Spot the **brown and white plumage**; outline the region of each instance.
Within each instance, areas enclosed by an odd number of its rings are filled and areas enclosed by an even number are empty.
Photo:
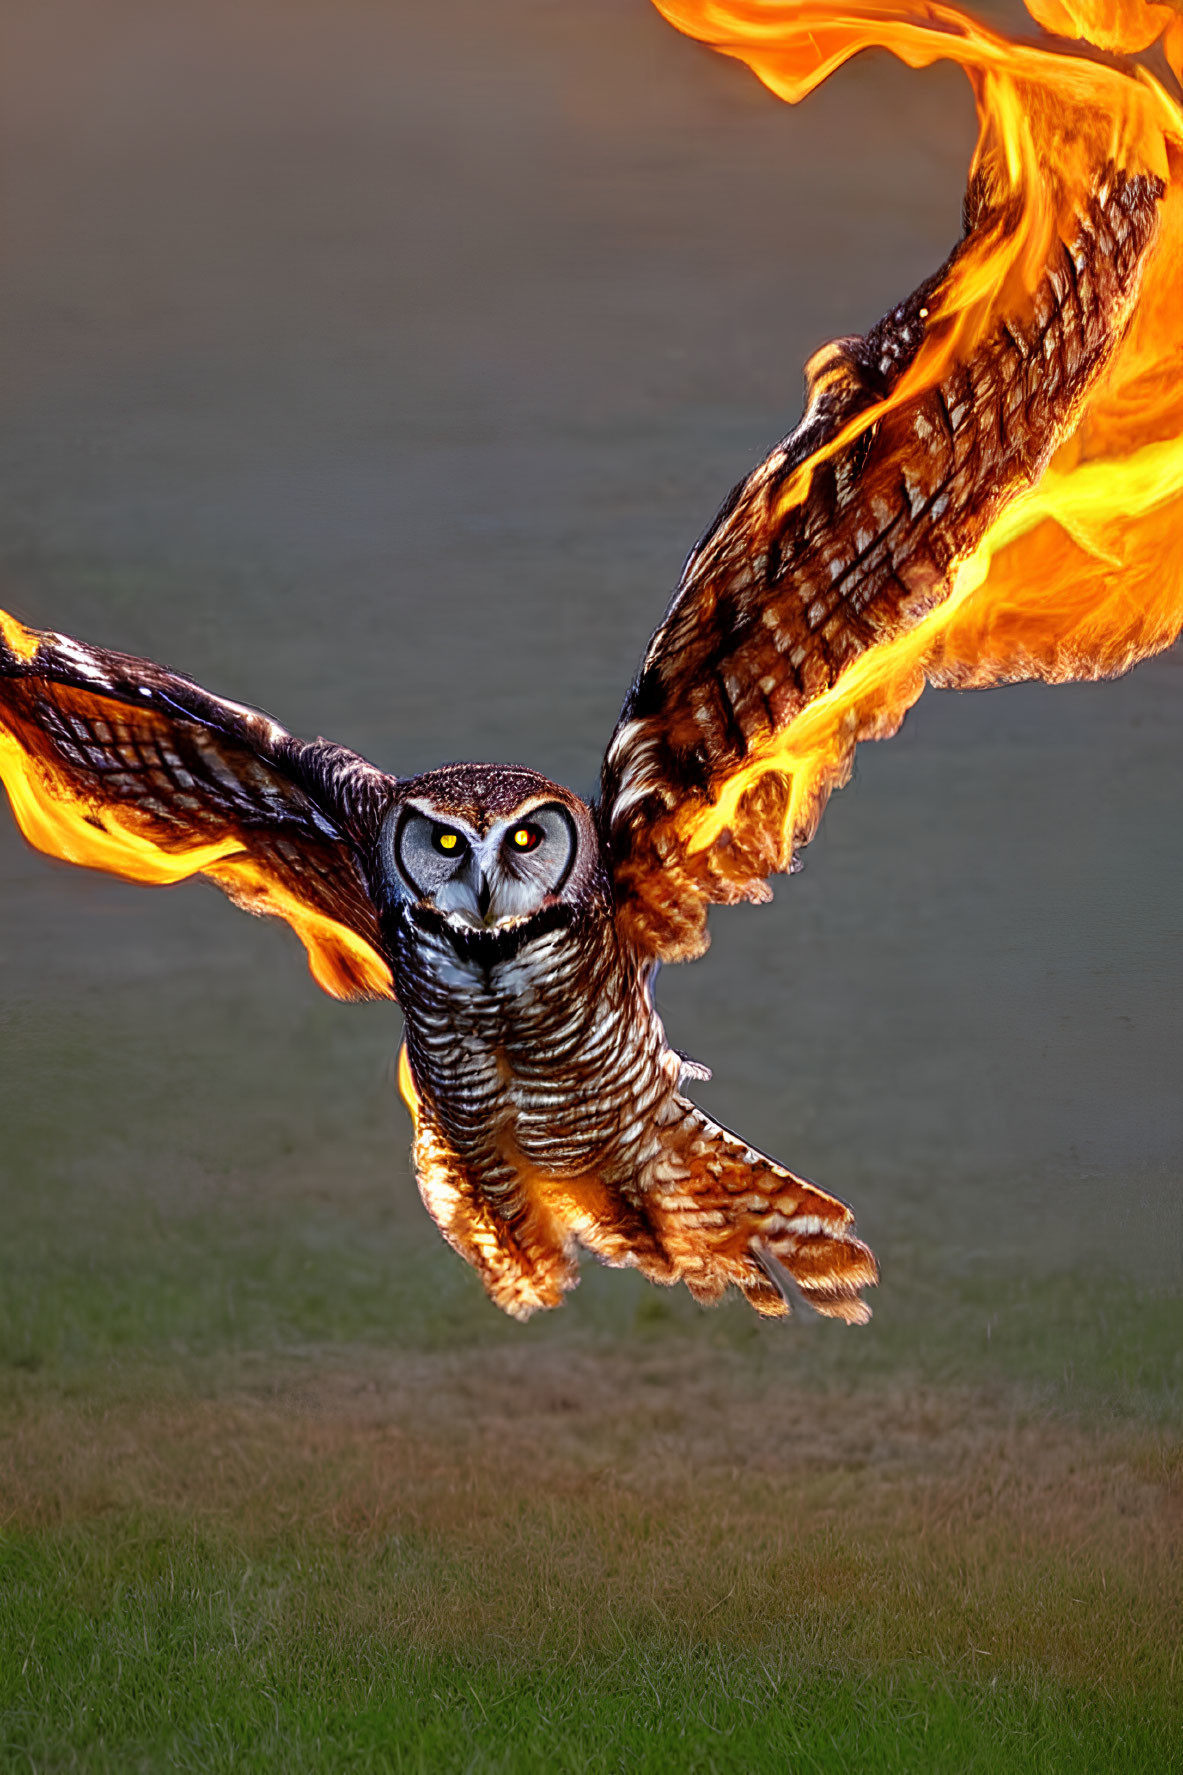
[[[859,1323],[877,1268],[845,1205],[714,1124],[685,1094],[695,1069],[668,1046],[652,997],[657,965],[701,953],[710,903],[767,897],[766,877],[789,867],[860,739],[893,730],[899,713],[871,700],[843,734],[841,747],[802,800],[788,764],[798,723],[860,662],[916,627],[950,592],[957,569],[1007,502],[1038,476],[1122,337],[1156,227],[1159,189],[1150,178],[1100,179],[1067,237],[1052,242],[1044,274],[937,384],[909,400],[893,398],[932,326],[959,256],[861,340],[844,340],[811,360],[803,421],[736,490],[693,553],[610,740],[596,806],[524,768],[465,764],[397,780],[337,745],[297,742],[266,716],[215,697],[163,668],[0,618],[0,769],[25,836],[48,853],[162,884],[202,872],[249,910],[285,917],[305,943],[317,981],[338,997],[397,996],[407,1022],[403,1086],[415,1120],[415,1161],[425,1203],[452,1246],[479,1271],[494,1302],[517,1317],[557,1303],[576,1280],[579,1248],[710,1301],[735,1284],[761,1314],[786,1313],[790,1281],[821,1313]],[[988,224],[986,199],[974,192],[968,235]]]
[[[791,867],[794,851],[811,837],[830,790],[846,779],[858,740],[886,737],[899,723],[880,698],[841,738],[836,757],[797,806],[786,762],[795,722],[865,655],[913,629],[951,594],[957,572],[1007,502],[1037,480],[1123,334],[1136,299],[1143,260],[1156,234],[1160,184],[1114,176],[1099,182],[1066,241],[1056,241],[1033,295],[1001,315],[971,357],[955,361],[936,385],[896,404],[890,399],[916,355],[974,233],[992,220],[983,192],[971,186],[965,239],[942,269],[863,338],[841,340],[815,355],[807,369],[807,406],[801,424],[737,487],[686,563],[680,586],[647,652],[606,757],[603,783],[625,919],[641,943],[668,960],[702,953],[708,904],[766,897],[765,877]],[[743,790],[723,831],[706,844],[710,810],[740,783]]]

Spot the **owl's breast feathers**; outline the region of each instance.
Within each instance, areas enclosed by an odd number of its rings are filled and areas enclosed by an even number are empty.
[[[685,1282],[699,1301],[714,1302],[734,1283],[760,1313],[776,1317],[788,1312],[787,1280],[819,1311],[859,1323],[870,1315],[858,1291],[876,1280],[875,1258],[853,1234],[851,1211],[716,1125],[679,1092],[686,1065],[669,1046],[652,1002],[650,966],[619,941],[609,908],[556,906],[505,932],[463,931],[429,908],[404,908],[392,933],[392,954],[407,1030],[399,1080],[415,1122],[414,1159],[423,1201],[451,1245],[476,1268],[494,1302],[517,1318],[556,1304],[577,1281],[580,1245],[611,1265],[638,1267],[652,1282]]]

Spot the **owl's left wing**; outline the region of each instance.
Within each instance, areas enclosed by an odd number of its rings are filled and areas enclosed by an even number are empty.
[[[618,928],[640,954],[673,961],[702,953],[709,904],[768,899],[767,876],[791,868],[796,849],[810,839],[831,790],[848,778],[857,741],[891,735],[939,663],[925,621],[951,597],[958,571],[1008,504],[1038,480],[1053,451],[1067,436],[1130,323],[1145,259],[1157,233],[1161,182],[1109,167],[1051,241],[1041,274],[1028,294],[1007,291],[971,347],[958,347],[958,281],[975,245],[1008,227],[979,182],[967,200],[967,234],[944,268],[866,335],[827,347],[807,365],[807,404],[800,424],[734,492],[687,562],[679,588],[648,650],[604,760],[600,813],[613,865]],[[996,643],[992,679],[1034,674],[1023,635]]]
[[[53,856],[106,870],[132,880],[161,885],[203,873],[245,910],[284,918],[307,948],[312,975],[327,992],[339,998],[393,997],[393,987],[363,866],[372,838],[395,789],[392,780],[343,747],[297,741],[266,715],[216,697],[154,663],[27,628],[0,610],[0,772],[20,828],[31,844]]]

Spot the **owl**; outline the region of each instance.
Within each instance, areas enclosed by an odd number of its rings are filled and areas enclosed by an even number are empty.
[[[597,797],[588,800],[524,766],[458,763],[400,779],[335,743],[297,740],[265,714],[215,696],[170,669],[0,616],[0,771],[24,836],[48,854],[160,885],[202,873],[247,911],[284,918],[304,943],[316,981],[337,998],[396,998],[406,1023],[399,1078],[414,1124],[414,1164],[423,1201],[447,1241],[478,1273],[493,1303],[518,1319],[557,1305],[576,1282],[581,1250],[712,1303],[734,1286],[760,1315],[785,1316],[793,1299],[851,1325],[865,1322],[878,1268],[845,1203],[724,1128],[695,1104],[688,1088],[707,1073],[669,1046],[654,1000],[659,965],[701,955],[711,905],[769,899],[769,877],[791,870],[860,739],[888,735],[940,660],[907,649],[955,591],[959,571],[1008,503],[1037,479],[1127,330],[1162,193],[1153,179],[1110,174],[1074,210],[1070,237],[1052,241],[1042,270],[963,351],[949,329],[946,298],[979,231],[999,224],[982,193],[970,190],[965,234],[942,269],[867,334],[830,344],[808,362],[802,420],[731,493],[691,553],[609,738]],[[988,664],[995,678],[1039,669],[1001,651]],[[939,375],[909,375],[934,340],[942,349]]]

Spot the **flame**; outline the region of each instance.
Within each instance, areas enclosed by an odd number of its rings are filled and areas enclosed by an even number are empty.
[[[396,997],[389,966],[371,945],[349,928],[296,898],[247,854],[242,854],[202,868],[239,906],[253,913],[281,917],[295,932],[307,951],[310,972],[319,986],[330,995],[345,1001],[365,997]]]
[[[400,1094],[411,1117],[414,1128],[418,1130],[420,1099],[411,1068],[405,1039],[399,1047],[397,1063],[397,1081]]]
[[[79,797],[45,759],[33,757],[0,725],[0,773],[19,828],[31,844],[48,855],[150,885],[171,885],[200,873],[212,877],[235,902],[249,911],[281,917],[294,929],[307,951],[310,970],[320,987],[337,998],[394,997],[390,969],[370,945],[345,926],[298,899],[245,852],[235,835],[210,843],[166,849],[109,805],[94,805]],[[25,660],[33,658],[38,638],[1,612],[6,643]],[[32,651],[18,651],[31,639]]]
[[[0,633],[12,653],[24,663],[28,663],[36,656],[40,643],[40,635],[36,632],[27,629],[8,613],[0,609]]]
[[[1165,56],[1176,75],[1180,76],[1183,45],[1183,19],[1176,4],[1143,4],[1141,0],[1055,0],[1027,0],[1028,10],[1045,29],[1063,36],[1082,38],[1108,51],[1135,53],[1146,49],[1161,36]]]
[[[0,726],[0,774],[9,796],[16,822],[28,842],[46,854],[76,864],[98,868],[130,880],[153,885],[170,885],[206,870],[241,849],[241,842],[232,837],[173,853],[138,832],[109,807],[94,807],[76,797],[42,760],[33,759],[5,729]]]
[[[816,0],[654,0],[671,24],[745,63],[780,97],[795,103],[863,48],[884,47],[915,69],[945,58],[963,66],[974,93],[980,130],[972,168],[989,189],[991,222],[977,234],[935,294],[925,343],[884,402],[857,417],[808,460],[782,491],[782,512],[802,498],[817,463],[841,449],[872,420],[932,388],[1038,284],[1056,237],[1070,239],[1074,216],[1112,167],[1125,174],[1151,174],[1167,188],[1133,320],[1071,437],[1058,449],[1041,481],[1004,508],[971,557],[959,565],[947,600],[910,631],[863,654],[826,693],[750,755],[710,808],[684,807],[668,817],[690,854],[704,850],[726,832],[744,795],[770,770],[791,778],[785,833],[797,845],[810,837],[829,792],[848,779],[855,742],[891,735],[927,683],[982,686],[1028,677],[1056,680],[1113,675],[1172,642],[1183,625],[1183,365],[1179,293],[1183,288],[1183,110],[1151,73],[1002,38],[951,5],[915,0],[873,6]],[[1183,58],[1183,17],[1176,9],[1132,0],[1031,0],[1038,21],[1112,49],[1139,50],[1162,34],[1164,54],[1177,73]]]

